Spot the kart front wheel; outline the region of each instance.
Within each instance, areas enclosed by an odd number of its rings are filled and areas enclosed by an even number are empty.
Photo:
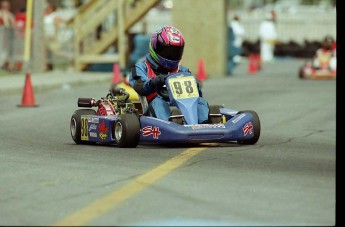
[[[244,113],[248,113],[252,115],[253,116],[253,120],[252,124],[254,129],[254,134],[253,138],[252,138],[248,140],[239,140],[237,141],[239,144],[252,145],[256,143],[259,140],[260,134],[261,129],[260,120],[257,113],[254,111],[250,110],[247,110],[243,111],[239,111],[238,114]]]
[[[140,136],[140,123],[138,117],[134,114],[124,114],[119,116],[115,122],[113,131],[114,133],[114,138],[118,146],[118,147],[125,148],[133,148],[137,146],[139,142]]]
[[[81,120],[81,116],[84,115],[96,115],[96,111],[92,109],[79,109],[75,111],[71,118],[70,125],[70,129],[72,138],[76,144],[90,144],[93,142],[86,141],[82,141],[81,138],[81,124],[82,124]]]

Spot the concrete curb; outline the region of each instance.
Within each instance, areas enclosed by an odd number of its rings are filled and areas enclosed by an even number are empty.
[[[112,79],[112,75],[96,75],[88,76],[82,77],[84,76],[73,77],[73,74],[69,79],[63,78],[54,78],[44,79],[44,77],[39,78],[35,76],[31,77],[32,85],[35,93],[39,93],[44,92],[55,89],[61,88],[64,86],[81,86],[96,83],[104,83],[108,82],[110,86]],[[0,87],[0,95],[10,95],[21,94],[24,88],[25,83],[25,79],[23,76],[21,82],[16,81],[14,86],[4,87]],[[52,77],[51,75],[46,77]],[[0,83],[2,82],[0,79]]]

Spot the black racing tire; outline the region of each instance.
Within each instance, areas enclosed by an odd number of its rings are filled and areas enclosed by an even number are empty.
[[[220,113],[220,108],[223,108],[223,106],[219,105],[209,105],[209,113],[208,120],[209,124],[218,124],[222,123],[222,117]],[[212,114],[218,115],[220,116],[215,116]]]
[[[114,124],[113,131],[114,138],[118,147],[125,148],[134,148],[138,145],[140,137],[140,125],[139,118],[134,114],[122,114],[124,115],[119,115]]]
[[[253,122],[252,122],[254,129],[254,137],[248,140],[238,140],[237,142],[240,144],[248,145],[252,145],[256,143],[259,139],[261,130],[261,126],[260,121],[258,114],[254,111],[250,110],[242,110],[244,111],[239,111],[238,114],[245,113],[250,113],[253,117]]]
[[[71,118],[70,125],[70,129],[72,138],[76,144],[94,144],[94,142],[84,141],[81,140],[81,123],[82,125],[81,119],[81,115],[96,115],[96,111],[93,109],[79,109],[75,111]]]

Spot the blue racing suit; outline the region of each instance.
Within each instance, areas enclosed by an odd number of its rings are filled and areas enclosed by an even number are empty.
[[[129,83],[132,88],[141,96],[145,96],[147,100],[149,105],[148,112],[143,114],[164,120],[168,120],[171,115],[170,109],[169,107],[170,103],[157,94],[157,91],[154,87],[150,86],[150,81],[156,77],[156,75],[167,75],[168,73],[183,72],[187,74],[192,74],[187,67],[183,66],[179,66],[174,72],[170,72],[163,68],[158,65],[152,58],[148,53],[144,61],[138,62],[132,67],[131,72],[129,76]],[[198,105],[198,123],[207,123],[209,110],[207,100],[202,97],[202,93],[199,86],[199,91],[200,97]]]

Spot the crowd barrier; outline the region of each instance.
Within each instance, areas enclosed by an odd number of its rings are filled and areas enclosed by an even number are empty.
[[[4,27],[5,26],[0,26],[0,70],[13,71],[21,71],[24,61],[25,39],[25,33],[24,29]],[[66,68],[71,65],[71,62],[73,62],[73,32],[71,28],[65,27],[59,31],[54,39],[45,39],[44,42],[46,46],[46,58],[45,60],[47,64],[52,65],[56,68]],[[31,44],[33,43],[33,38],[35,39],[39,38],[32,33]],[[34,48],[35,47],[31,46],[31,55],[30,59],[32,59],[33,55]]]

